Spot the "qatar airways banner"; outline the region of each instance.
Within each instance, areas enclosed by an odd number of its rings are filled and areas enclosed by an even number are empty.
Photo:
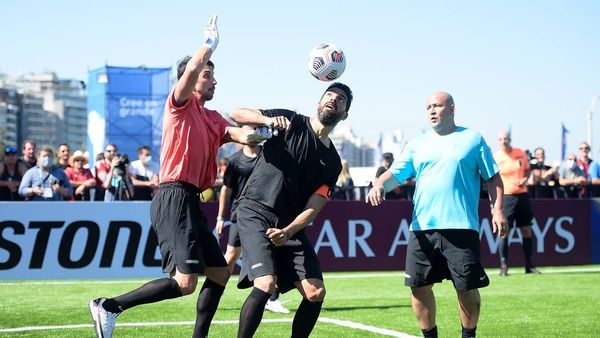
[[[154,278],[162,275],[159,251],[155,235],[150,226],[148,202],[120,202],[113,203],[91,202],[0,202],[0,279]],[[403,270],[412,209],[412,203],[404,201],[387,201],[377,208],[358,201],[332,201],[324,208],[319,217],[306,229],[319,256],[324,271],[350,271]],[[533,202],[535,220],[533,231],[535,237],[534,260],[539,265],[592,264],[591,200],[546,200]],[[482,259],[486,266],[497,266],[498,237],[491,232],[489,210],[482,204],[480,211]],[[523,265],[520,233],[514,229],[510,235],[511,248],[509,265]],[[203,204],[208,220],[216,219],[217,203]],[[228,232],[227,226],[220,242],[225,250]]]

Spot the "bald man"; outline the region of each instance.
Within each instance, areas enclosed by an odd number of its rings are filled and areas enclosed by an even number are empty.
[[[533,214],[528,195],[527,184],[530,173],[529,159],[525,152],[521,149],[512,147],[510,135],[505,132],[501,132],[498,137],[498,141],[500,149],[494,154],[494,158],[500,169],[500,175],[502,179],[504,187],[503,206],[505,214],[507,218],[509,228],[515,226],[520,229],[522,237],[522,246],[525,259],[525,273],[541,273],[534,266],[532,261],[533,247],[533,240],[531,227],[533,219]],[[508,254],[509,244],[508,235],[501,238],[499,245],[499,251],[501,267],[500,276],[507,276],[508,272]]]
[[[453,97],[445,92],[435,92],[426,102],[427,118],[433,130],[420,135],[408,143],[397,161],[379,177],[367,197],[367,202],[374,206],[381,204],[385,193],[411,177],[417,179],[413,202],[414,206],[406,257],[405,285],[411,288],[413,310],[425,337],[437,337],[435,297],[432,290],[433,284],[448,279],[452,280],[458,298],[463,337],[475,337],[481,302],[478,289],[489,285],[489,280],[480,262],[479,220],[478,212],[481,177],[487,184],[492,208],[491,212],[493,231],[503,235],[506,229],[506,219],[502,210],[503,187],[490,148],[480,134],[464,127],[456,126],[454,121],[455,107]]]

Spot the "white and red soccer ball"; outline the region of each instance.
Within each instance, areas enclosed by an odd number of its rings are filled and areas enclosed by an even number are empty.
[[[319,80],[324,81],[332,81],[340,77],[344,72],[346,65],[346,58],[343,51],[332,43],[325,43],[324,44],[320,44],[314,47],[309,54],[308,67],[310,74]]]

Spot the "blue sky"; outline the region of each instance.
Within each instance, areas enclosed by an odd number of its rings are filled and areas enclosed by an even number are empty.
[[[355,99],[347,122],[359,136],[374,144],[380,132],[401,128],[409,138],[427,127],[424,106],[426,98],[436,90],[449,91],[456,98],[456,123],[480,131],[493,149],[497,149],[497,134],[512,125],[513,146],[532,149],[540,145],[546,148],[549,162],[560,157],[561,122],[569,128],[568,149],[576,152],[578,142],[587,138],[587,115],[592,97],[600,95],[600,2],[594,1],[359,1],[211,1],[22,1],[3,1],[0,25],[4,44],[0,59],[0,72],[9,74],[54,71],[61,77],[87,79],[87,70],[103,65],[164,67],[174,65],[179,58],[196,50],[202,41],[204,25],[213,13],[219,12],[220,44],[213,57],[218,85],[215,99],[208,105],[225,113],[235,107],[281,107],[294,109],[311,116],[326,84],[311,77],[306,68],[308,52],[317,43],[333,42],[344,50],[348,64],[340,80],[354,89]],[[596,106],[594,156],[600,158],[600,99]]]

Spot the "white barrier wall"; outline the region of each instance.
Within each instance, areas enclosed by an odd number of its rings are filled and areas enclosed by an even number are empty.
[[[160,256],[154,235],[149,238],[150,222],[148,202],[107,203],[97,202],[7,202],[0,204],[0,279],[64,279],[115,278],[154,278],[162,275]]]

